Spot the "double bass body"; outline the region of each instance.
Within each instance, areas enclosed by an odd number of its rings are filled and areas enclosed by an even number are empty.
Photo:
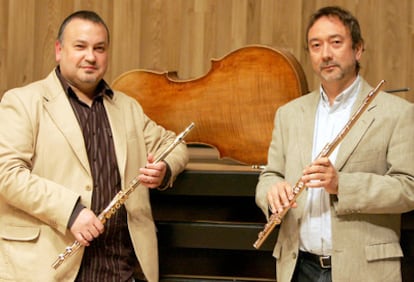
[[[189,123],[194,122],[197,126],[186,138],[187,143],[193,143],[206,144],[217,149],[221,158],[229,158],[246,165],[261,165],[267,163],[267,151],[270,143],[273,126],[274,115],[278,107],[295,98],[308,92],[307,84],[303,70],[293,55],[284,50],[278,50],[263,46],[248,46],[234,51],[220,59],[213,59],[210,71],[205,75],[195,79],[182,81],[170,78],[167,72],[158,72],[143,70],[132,70],[121,75],[113,82],[112,87],[133,97],[139,101],[147,115],[165,128],[178,132]]]

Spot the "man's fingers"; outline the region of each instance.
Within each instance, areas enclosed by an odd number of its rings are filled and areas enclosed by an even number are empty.
[[[90,244],[89,242],[82,233],[78,232],[80,233],[76,233],[78,234],[75,236],[77,241],[82,245],[85,246],[89,246]]]

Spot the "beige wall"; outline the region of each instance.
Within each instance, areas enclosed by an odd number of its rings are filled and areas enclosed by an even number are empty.
[[[304,0],[96,0],[0,0],[0,96],[7,89],[25,84],[44,77],[54,66],[54,42],[59,25],[65,16],[78,9],[92,9],[99,13],[107,23],[111,31],[112,41],[112,51],[111,64],[106,79],[110,83],[119,75],[128,70],[136,68],[164,71],[177,71],[180,78],[187,79],[201,76],[209,70],[211,58],[221,58],[234,49],[253,44],[262,44],[276,48],[281,47],[289,49],[297,58],[304,68],[310,88],[317,86],[317,79],[313,74],[303,45],[304,31],[308,17],[316,8],[329,4],[341,5],[350,10],[359,18],[366,44],[366,50],[363,56],[361,73],[373,85],[382,79],[387,80],[384,90],[407,87],[412,91],[398,94],[414,102],[414,51],[414,0],[344,0],[340,1]]]

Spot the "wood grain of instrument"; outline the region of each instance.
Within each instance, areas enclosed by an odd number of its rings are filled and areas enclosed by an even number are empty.
[[[147,115],[165,128],[175,131],[192,120],[198,125],[186,139],[187,143],[207,144],[217,149],[221,158],[229,158],[248,165],[264,165],[267,161],[267,152],[271,139],[274,117],[277,108],[287,102],[308,92],[308,88],[304,72],[297,60],[291,53],[286,50],[255,45],[241,48],[232,52],[220,59],[212,59],[212,68],[207,74],[201,77],[189,80],[180,80],[172,78],[168,72],[160,72],[145,70],[132,70],[123,74],[113,81],[112,87],[129,95],[139,101]]]

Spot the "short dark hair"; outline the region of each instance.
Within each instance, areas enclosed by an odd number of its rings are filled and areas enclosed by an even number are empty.
[[[105,27],[107,34],[108,44],[110,40],[110,35],[109,30],[106,24],[100,16],[96,13],[92,11],[85,10],[81,10],[73,13],[66,17],[62,23],[59,29],[57,37],[57,40],[62,43],[63,41],[63,34],[65,29],[69,22],[70,22],[74,19],[81,19],[86,20],[103,25]]]
[[[316,21],[322,17],[326,16],[337,17],[344,25],[344,26],[348,28],[350,32],[352,40],[352,48],[355,49],[361,44],[363,48],[364,42],[359,23],[357,19],[349,11],[337,6],[327,6],[320,9],[313,14],[310,17],[306,31],[306,36],[305,40],[306,44],[306,48],[308,51],[308,37],[309,31]],[[359,72],[360,66],[359,62],[357,62],[356,71]]]

